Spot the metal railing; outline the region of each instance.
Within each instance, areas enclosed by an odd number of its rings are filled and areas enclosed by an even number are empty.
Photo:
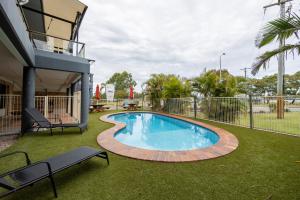
[[[35,107],[47,118],[53,123],[61,123],[59,122],[68,123],[78,123],[80,118],[80,104],[80,97],[70,96],[36,96],[35,99]]]
[[[220,97],[198,98],[189,98],[169,99],[163,100],[163,102],[159,108],[155,108],[154,110],[161,111],[174,114],[220,122],[245,127],[256,129],[278,132],[287,134],[300,135],[300,97],[289,97],[285,96],[281,97],[271,97],[249,96],[247,97]]]
[[[30,37],[32,40],[33,44],[35,48],[40,50],[52,52],[60,54],[73,55],[71,56],[85,57],[85,44],[81,42],[78,42],[73,40],[69,40],[62,38],[34,31],[29,31]]]
[[[80,105],[81,101],[79,96],[35,96],[35,106],[47,119],[53,123],[80,123]],[[21,95],[0,95],[0,136],[6,135],[17,134],[21,133],[22,102]]]
[[[21,109],[22,105],[21,96],[19,95],[0,95],[0,135],[6,135],[18,133],[21,131]]]
[[[128,99],[113,99],[112,101],[110,100],[104,99],[96,100],[98,99],[93,99],[90,101],[90,105],[102,105],[104,106],[106,110],[114,110],[118,111],[127,110],[126,106],[130,100]],[[152,105],[150,101],[142,98],[136,98],[133,100],[136,105],[137,109],[142,110],[150,110],[152,109]]]
[[[85,58],[85,43],[58,37],[56,36],[50,35],[36,31],[30,30],[24,11],[21,5],[19,0],[16,0],[16,4],[19,8],[20,12],[20,14],[28,32],[29,39],[32,41],[34,48],[41,50],[46,51],[62,54],[70,55]]]

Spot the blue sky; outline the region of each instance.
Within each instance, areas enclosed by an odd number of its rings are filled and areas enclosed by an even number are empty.
[[[89,7],[81,28],[80,40],[86,43],[86,54],[88,58],[95,59],[96,63],[92,68],[96,84],[104,82],[115,72],[126,70],[132,73],[134,78],[139,83],[135,90],[140,90],[140,85],[153,73],[161,73],[176,74],[186,77],[198,76],[205,69],[216,69],[219,65],[219,55],[223,52],[227,53],[223,58],[223,67],[236,75],[244,75],[240,68],[250,67],[256,56],[268,49],[276,48],[276,44],[260,50],[254,46],[255,37],[264,24],[269,20],[279,16],[279,7],[270,8],[264,15],[263,6],[277,0],[213,0],[207,1],[199,0],[87,0],[81,0]],[[286,65],[286,73],[293,73],[300,70],[300,57],[289,56]],[[277,62],[276,57],[270,64],[270,68],[266,71],[261,71],[256,77],[260,77],[277,72]],[[294,1],[293,9],[299,13],[299,1]]]

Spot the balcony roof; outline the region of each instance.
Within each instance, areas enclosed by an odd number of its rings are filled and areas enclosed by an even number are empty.
[[[30,31],[36,31],[68,40],[75,40],[82,20],[86,11],[87,7],[86,5],[77,0],[28,0],[30,1],[22,6],[28,26]]]

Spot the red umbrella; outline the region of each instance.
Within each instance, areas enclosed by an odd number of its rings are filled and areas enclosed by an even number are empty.
[[[100,88],[98,84],[97,83],[95,96],[97,100],[101,99],[101,97]]]
[[[134,98],[134,90],[132,86],[130,86],[130,94],[129,98],[132,99]]]

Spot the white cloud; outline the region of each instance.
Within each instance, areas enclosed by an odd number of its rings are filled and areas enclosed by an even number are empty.
[[[188,77],[195,76],[201,73],[205,67],[209,69],[219,67],[219,55],[223,52],[227,53],[223,58],[223,67],[237,75],[243,75],[241,68],[251,66],[256,56],[264,50],[255,49],[254,42],[255,37],[262,25],[270,19],[278,16],[279,8],[274,7],[268,10],[265,16],[262,7],[273,1],[267,0],[248,1],[242,0],[213,0],[207,1],[197,0],[83,0],[85,4],[89,6],[81,28],[80,40],[86,43],[86,53],[88,57],[96,60],[93,71],[96,83],[104,82],[115,72],[126,70],[132,73],[134,78],[140,84],[146,80],[153,73],[172,73]],[[300,70],[299,58],[287,62],[286,72],[291,73]],[[276,59],[268,70],[259,74],[259,76],[276,72]]]

